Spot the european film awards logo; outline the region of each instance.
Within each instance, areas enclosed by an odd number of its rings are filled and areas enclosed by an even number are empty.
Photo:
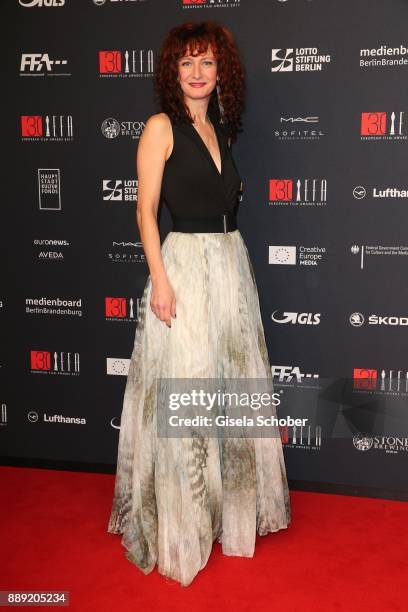
[[[405,140],[407,140],[406,120],[405,111],[395,111],[389,112],[380,111],[376,112],[362,112],[361,117],[360,128],[361,140],[368,141]]]
[[[133,299],[134,298],[116,297],[109,296],[105,298],[105,317],[107,321],[121,321],[134,322],[139,321],[142,309],[141,302],[141,298]]]
[[[269,179],[269,205],[282,206],[325,206],[327,203],[327,179],[320,179],[311,178],[309,179]]]
[[[65,375],[80,375],[80,357],[78,352],[53,351],[43,350],[30,350],[30,369],[32,374]]]
[[[38,141],[55,142],[65,142],[73,140],[73,120],[72,115],[47,115],[25,115],[21,116],[21,139],[25,142],[29,141],[34,142]]]
[[[153,58],[153,49],[132,49],[130,50],[121,50],[99,51],[99,72],[101,78],[122,78],[145,77],[153,76],[154,67]]]
[[[238,8],[240,5],[240,0],[182,0],[182,9],[197,9],[204,8],[208,9],[225,8]]]

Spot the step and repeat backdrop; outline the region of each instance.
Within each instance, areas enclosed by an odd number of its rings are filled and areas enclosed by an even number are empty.
[[[170,28],[185,21],[215,20],[232,29],[246,71],[247,95],[242,131],[232,151],[244,184],[237,220],[254,265],[274,382],[282,397],[279,415],[308,418],[308,426],[281,428],[289,480],[294,486],[408,499],[407,459],[408,455],[408,210],[407,152],[408,148],[408,2],[397,0],[241,0],[10,0],[2,6],[10,61],[4,91],[11,103],[6,122],[9,194],[3,210],[5,262],[0,300],[3,337],[1,356],[0,423],[1,463],[114,471],[127,370],[148,269],[136,223],[137,193],[136,150],[148,116],[158,111],[153,95],[154,66],[164,37]],[[161,206],[159,219],[162,240],[171,228],[168,210]]]

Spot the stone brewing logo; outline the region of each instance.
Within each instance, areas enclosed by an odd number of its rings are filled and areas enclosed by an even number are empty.
[[[108,118],[103,121],[101,129],[104,136],[109,139],[113,139],[117,137],[120,133],[120,124],[116,119],[112,118]]]
[[[129,136],[135,139],[140,137],[142,130],[144,126],[144,123],[140,121],[122,121],[120,122],[114,118],[108,118],[103,121],[101,127],[101,131],[104,136],[108,139],[113,139],[119,136]]]
[[[362,433],[360,432],[353,437],[353,445],[357,450],[365,452],[372,449],[373,450],[382,451],[388,454],[392,454],[396,455],[400,452],[408,452],[408,437],[403,434],[387,434],[375,435],[373,436],[367,433]]]
[[[368,435],[370,434],[363,433],[359,433],[353,437],[353,444],[356,449],[360,451],[366,451],[373,447],[373,438]]]

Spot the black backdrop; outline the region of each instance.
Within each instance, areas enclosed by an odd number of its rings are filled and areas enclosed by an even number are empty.
[[[403,0],[357,0],[351,4],[337,0],[240,0],[234,1],[132,0],[8,0],[3,7],[4,38],[8,38],[6,137],[7,185],[3,211],[5,256],[0,309],[4,332],[1,352],[0,433],[2,464],[114,471],[123,394],[140,299],[148,272],[135,221],[136,176],[135,157],[138,139],[148,116],[159,110],[153,103],[152,86],[156,57],[167,29],[186,20],[214,19],[228,26],[235,35],[246,71],[248,92],[243,131],[232,150],[244,184],[238,220],[255,268],[266,337],[276,386],[284,392],[281,413],[309,418],[310,428],[282,430],[288,474],[293,487],[407,499],[407,287],[408,224],[407,199],[408,71],[408,3]],[[171,226],[165,207],[159,217],[163,239]]]

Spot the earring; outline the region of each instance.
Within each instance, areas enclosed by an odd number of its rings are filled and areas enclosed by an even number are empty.
[[[224,108],[221,102],[221,88],[219,82],[219,77],[217,77],[216,88],[218,105],[220,114],[220,122],[223,123],[224,113]]]

